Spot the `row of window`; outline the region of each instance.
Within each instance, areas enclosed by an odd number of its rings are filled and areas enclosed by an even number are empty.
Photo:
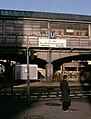
[[[66,23],[62,22],[52,22],[49,24],[48,22],[44,21],[39,21],[23,20],[4,20],[6,21],[0,20],[0,33],[4,33],[2,32],[9,33],[22,33],[31,34],[38,35],[36,34],[43,35],[47,36],[49,31],[49,28],[51,32],[55,32],[56,37],[58,35],[64,36],[65,35],[81,36],[88,36],[88,24],[78,23],[70,23],[64,22]]]
[[[77,67],[79,68],[75,67],[65,67],[65,71],[81,71],[85,69],[85,67]]]

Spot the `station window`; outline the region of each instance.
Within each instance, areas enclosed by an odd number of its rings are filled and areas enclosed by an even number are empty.
[[[15,25],[15,20],[6,20],[5,23],[5,32],[8,33],[14,33]]]
[[[58,33],[55,35],[63,35],[61,36],[65,35],[78,36],[88,36],[88,25],[87,24],[79,23],[71,23],[63,22],[65,23],[61,22],[52,22],[50,26],[52,31],[53,30],[56,32],[54,33]]]
[[[75,35],[80,36],[88,36],[88,25],[84,24],[83,24],[78,23],[74,25]]]
[[[46,35],[44,36],[48,35],[48,22],[42,21],[40,21],[40,34],[42,35]]]
[[[0,20],[0,33],[3,33],[3,20]]]

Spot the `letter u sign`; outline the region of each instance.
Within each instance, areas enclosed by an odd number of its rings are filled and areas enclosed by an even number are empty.
[[[50,38],[55,38],[55,32],[51,32],[50,34]]]

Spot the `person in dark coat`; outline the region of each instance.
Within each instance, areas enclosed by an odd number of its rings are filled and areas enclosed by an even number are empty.
[[[68,84],[67,77],[67,75],[64,75],[63,78],[63,80],[61,80],[60,85],[61,93],[62,93],[61,97],[62,103],[62,109],[63,111],[67,111],[68,110],[70,105],[71,105],[70,92],[70,88]]]

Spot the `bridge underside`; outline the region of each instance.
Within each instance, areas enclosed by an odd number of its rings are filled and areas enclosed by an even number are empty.
[[[20,63],[23,64],[27,63],[26,53],[25,50],[19,49],[21,50],[17,49],[19,50],[13,49],[7,49],[9,50],[5,49],[0,49],[0,59],[3,60],[15,61]],[[65,63],[71,62],[73,60],[77,61],[80,60],[91,60],[91,54],[80,54],[82,55],[78,55],[70,56],[62,58],[52,61],[53,69],[59,69],[62,64]],[[37,56],[34,56],[33,60],[30,56],[29,59],[29,63],[32,64],[37,64],[39,68],[45,68],[45,66],[47,63],[47,61],[40,58],[37,58]]]
[[[4,51],[0,52],[0,59],[2,60],[13,61],[17,62],[21,64],[26,64],[27,63],[27,59],[26,54],[25,52],[14,51],[16,50],[12,51],[11,49],[11,52],[8,52],[7,50],[7,52],[3,50]],[[35,55],[33,59],[29,56],[29,63],[32,64],[36,64],[39,66],[37,67],[44,68],[45,68],[45,66],[47,62],[44,60],[39,58],[38,59]],[[1,64],[4,64],[2,61]]]
[[[22,64],[26,64],[27,62],[26,52],[21,50],[17,50],[11,49],[10,51],[8,50],[4,50],[3,48],[2,53],[0,50],[0,59],[3,60],[11,61],[15,61],[20,63]],[[82,60],[80,61],[85,60],[91,60],[91,54],[80,54],[82,55],[78,55],[70,56],[66,57],[55,60],[52,62],[53,68],[53,73],[54,75],[55,71],[60,70],[60,66],[61,66],[65,63],[73,62],[71,61],[73,60],[75,61]],[[49,63],[47,61],[40,58],[36,58],[38,57],[34,55],[34,56],[33,60],[30,56],[29,59],[29,63],[32,64],[37,64],[38,66],[38,68],[42,68],[49,71],[48,68],[47,70],[45,66]],[[10,65],[10,63],[7,68],[6,66],[6,73],[7,75],[6,76],[10,75],[9,74],[9,70],[8,70]],[[0,62],[0,64],[7,66],[6,63],[2,62],[1,60]],[[12,71],[12,69],[10,69],[10,74]],[[82,76],[83,77],[84,75],[84,71]],[[10,79],[9,81],[12,79],[8,78],[9,79]]]
[[[73,60],[78,61],[79,60],[83,61],[81,60],[91,60],[91,54],[84,54],[82,55],[71,56],[67,57],[58,59],[52,62],[54,70],[55,69],[60,69],[60,67],[63,63],[67,63],[72,61]]]

